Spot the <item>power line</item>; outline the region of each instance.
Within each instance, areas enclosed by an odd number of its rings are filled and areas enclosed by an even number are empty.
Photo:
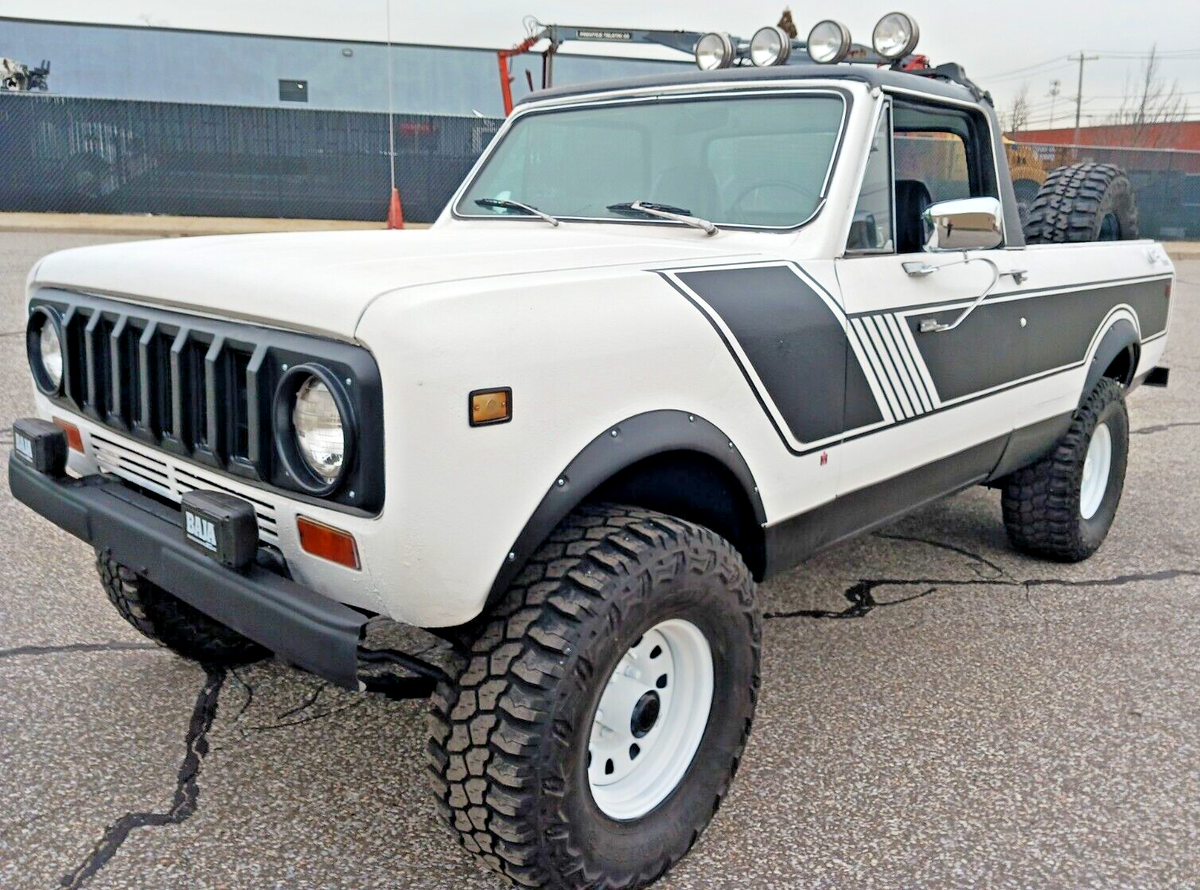
[[[1065,57],[1059,56],[1041,63],[982,76],[980,80],[996,80],[1006,78],[1013,75],[1019,75],[1022,73],[1054,64],[1064,64]]]

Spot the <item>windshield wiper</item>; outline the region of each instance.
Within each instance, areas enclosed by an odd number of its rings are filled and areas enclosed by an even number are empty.
[[[553,226],[558,226],[561,222],[556,218],[531,206],[515,200],[490,198],[481,198],[474,201],[477,206],[492,208],[514,209],[539,218],[549,223]]]
[[[638,200],[631,202],[619,203],[606,206],[609,211],[621,214],[638,214],[676,221],[694,228],[700,229],[710,236],[716,234],[719,230],[715,224],[705,219],[692,215],[689,210],[671,205]]]

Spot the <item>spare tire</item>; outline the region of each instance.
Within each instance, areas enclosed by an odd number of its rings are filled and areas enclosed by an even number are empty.
[[[1058,168],[1050,173],[1031,204],[1023,228],[1026,242],[1030,244],[1130,240],[1139,238],[1135,192],[1126,173],[1116,165],[1085,162]]]

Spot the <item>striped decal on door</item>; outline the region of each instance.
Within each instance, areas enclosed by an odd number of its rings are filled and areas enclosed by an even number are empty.
[[[855,317],[850,319],[850,333],[867,359],[895,420],[906,420],[935,410],[942,405],[923,359],[912,341],[910,329],[893,313]]]

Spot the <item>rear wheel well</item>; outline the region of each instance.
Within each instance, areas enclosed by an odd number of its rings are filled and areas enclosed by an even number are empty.
[[[734,474],[721,462],[703,453],[690,451],[669,451],[645,458],[618,472],[592,492],[584,503],[609,502],[642,507],[675,516],[708,528],[725,538],[739,551],[756,579],[761,581],[765,567],[765,536],[756,516],[750,497]]]
[[[1114,379],[1123,385],[1127,387],[1132,383],[1138,362],[1138,348],[1135,344],[1131,344],[1115,356],[1103,373],[1103,377]]]

